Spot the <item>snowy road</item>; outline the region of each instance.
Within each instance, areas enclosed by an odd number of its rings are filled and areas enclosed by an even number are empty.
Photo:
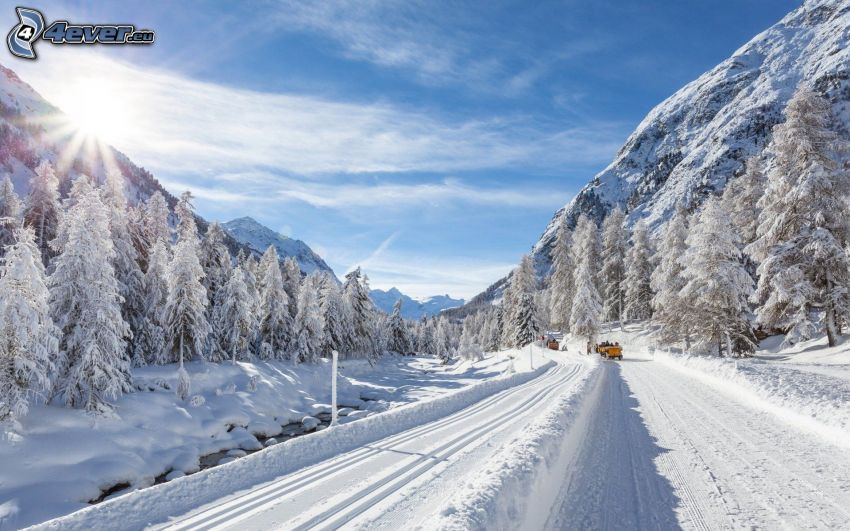
[[[540,377],[491,397],[444,419],[412,429],[252,489],[209,504],[170,523],[170,529],[290,529],[354,527],[365,526],[391,528],[425,526],[457,484],[457,478],[482,467],[501,444],[522,430],[554,397],[570,391],[580,380],[587,365],[572,363],[556,366]]]
[[[850,457],[842,450],[759,409],[742,404],[736,397],[653,361],[647,354],[643,359],[632,357],[620,363],[606,361],[595,406],[594,421],[576,460],[579,465],[568,475],[547,526],[553,529],[665,529],[679,527],[689,529],[765,528],[770,529],[850,529]]]

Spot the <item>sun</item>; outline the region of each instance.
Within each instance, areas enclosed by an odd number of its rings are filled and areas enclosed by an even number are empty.
[[[123,96],[117,86],[104,79],[73,80],[62,92],[61,96],[56,100],[57,105],[68,117],[74,126],[83,134],[112,145],[120,142],[128,129],[131,112],[131,102]]]

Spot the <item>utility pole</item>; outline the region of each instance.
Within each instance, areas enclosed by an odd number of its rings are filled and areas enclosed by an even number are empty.
[[[332,410],[331,426],[337,425],[338,416],[337,407],[337,380],[338,358],[338,350],[332,350],[332,380],[331,384],[332,390]]]

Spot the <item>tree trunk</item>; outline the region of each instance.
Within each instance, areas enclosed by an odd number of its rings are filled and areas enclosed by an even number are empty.
[[[727,356],[729,357],[733,357],[732,346],[731,338],[729,332],[727,331],[725,332],[726,348]]]
[[[180,336],[179,357],[179,365],[182,370],[183,366],[183,333],[181,332]]]

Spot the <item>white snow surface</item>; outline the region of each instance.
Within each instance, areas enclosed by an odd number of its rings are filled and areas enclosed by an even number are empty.
[[[112,418],[92,417],[81,411],[55,406],[35,405],[19,426],[0,425],[0,529],[11,529],[41,522],[88,506],[88,501],[99,497],[102,490],[124,482],[131,486],[111,496],[152,485],[160,474],[192,474],[198,471],[200,456],[233,449],[257,450],[263,447],[257,438],[278,436],[287,423],[301,423],[305,417],[330,410],[330,363],[292,365],[286,362],[228,363],[187,363],[192,385],[191,398],[184,403],[175,397],[176,369],[173,365],[133,369],[133,381],[140,391],[122,396]],[[515,362],[504,355],[492,356],[478,363],[460,362],[446,367],[433,357],[404,357],[387,355],[374,367],[359,359],[340,362],[339,405],[359,407],[340,421],[353,422],[416,401],[429,400],[483,381],[498,379]],[[528,371],[527,364],[518,363],[517,369]],[[256,390],[251,391],[251,378],[256,380]],[[365,403],[360,396],[373,399]]]

